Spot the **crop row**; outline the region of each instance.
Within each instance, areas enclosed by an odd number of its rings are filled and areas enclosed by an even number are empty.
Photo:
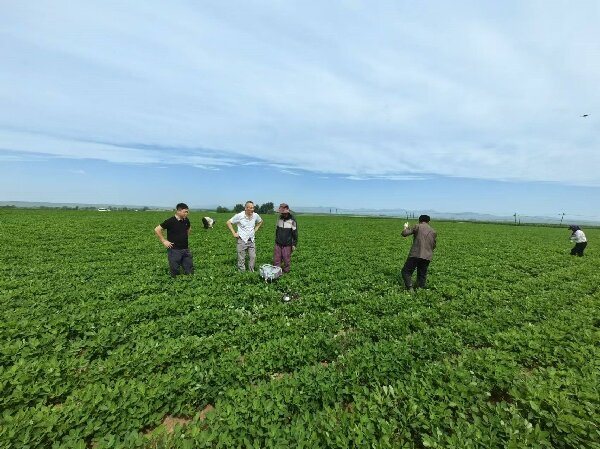
[[[9,237],[0,266],[2,312],[0,360],[0,447],[299,447],[553,447],[594,447],[600,443],[598,390],[600,319],[597,273],[600,263],[592,245],[584,259],[569,258],[568,233],[564,229],[442,222],[434,223],[440,242],[430,271],[429,288],[411,295],[404,291],[397,275],[411,242],[398,236],[401,222],[392,219],[299,216],[300,242],[293,259],[292,273],[273,284],[266,284],[256,275],[235,273],[235,243],[226,229],[200,230],[199,217],[191,216],[193,231],[191,241],[197,269],[195,276],[169,279],[165,255],[151,231],[163,216],[152,212],[103,214],[88,212],[22,211],[0,212]],[[269,262],[273,241],[273,217],[269,217],[258,238],[258,262]],[[171,432],[162,424],[168,416],[187,424]],[[281,294],[292,290],[299,298],[288,304],[281,303]],[[31,224],[27,237],[19,229],[25,216]],[[592,242],[598,231],[589,230],[588,236]]]

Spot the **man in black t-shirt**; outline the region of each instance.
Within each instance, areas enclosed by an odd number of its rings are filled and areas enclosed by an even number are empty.
[[[194,270],[192,254],[188,247],[188,237],[191,230],[191,225],[188,218],[189,210],[188,206],[184,203],[179,203],[176,207],[175,216],[169,218],[159,225],[155,227],[154,232],[167,250],[168,259],[171,277],[175,277],[179,272],[182,266],[185,274],[192,274]],[[166,228],[168,238],[164,239],[163,232]]]

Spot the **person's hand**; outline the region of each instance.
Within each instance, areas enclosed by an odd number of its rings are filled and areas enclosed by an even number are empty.
[[[166,248],[171,248],[173,247],[173,243],[167,240],[163,240],[162,243]]]
[[[296,250],[296,246],[293,245],[292,248],[292,252]]]
[[[409,227],[409,223],[407,222],[405,222],[404,225],[404,229],[405,229]]]
[[[235,239],[239,238],[239,235],[236,231],[235,233],[234,231],[233,236]]]

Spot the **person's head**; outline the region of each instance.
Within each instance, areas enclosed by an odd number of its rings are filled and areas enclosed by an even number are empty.
[[[178,203],[176,206],[176,216],[180,218],[181,219],[186,218],[189,212],[189,207],[184,203]]]
[[[283,216],[288,216],[290,212],[290,210],[288,204],[284,203],[281,203],[278,209],[278,212]]]
[[[576,225],[571,225],[567,228],[570,230],[574,233],[575,232],[578,230],[580,230],[580,227]]]
[[[430,221],[430,216],[423,214],[424,215],[420,215],[418,221],[419,219],[419,223],[429,223]]]
[[[247,201],[245,204],[245,213],[248,215],[252,215],[254,211],[254,203],[251,201]]]

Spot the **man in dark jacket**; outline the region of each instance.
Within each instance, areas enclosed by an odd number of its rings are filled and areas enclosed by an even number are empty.
[[[284,265],[282,269],[284,273],[289,273],[291,266],[291,255],[296,247],[298,239],[298,233],[296,220],[290,212],[289,206],[285,203],[281,203],[278,210],[280,216],[277,222],[273,260],[273,265],[278,266]]]
[[[413,234],[413,243],[406,261],[402,270],[402,276],[407,290],[412,290],[412,276],[416,268],[417,271],[417,282],[416,287],[420,288],[424,288],[426,284],[427,269],[433,255],[433,251],[436,246],[436,232],[429,226],[430,218],[427,214],[419,216],[419,223],[410,228],[407,221],[404,225],[402,233],[403,238]]]

